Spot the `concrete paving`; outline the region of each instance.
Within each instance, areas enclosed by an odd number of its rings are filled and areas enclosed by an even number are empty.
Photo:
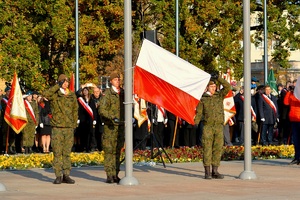
[[[67,184],[54,185],[52,183],[55,177],[52,169],[39,169],[8,171],[0,171],[0,183],[4,186],[6,190],[0,192],[0,200],[33,200],[37,199],[42,200],[52,200],[85,199],[90,200],[97,199],[112,200],[116,199],[135,200],[180,200],[208,199],[237,200],[259,199],[268,200],[300,199],[300,166],[294,165],[287,165],[292,159],[277,159],[275,160],[260,160],[252,162],[252,170],[257,178],[252,180],[242,180],[238,177],[244,170],[244,161],[222,161],[218,171],[226,176],[221,180],[204,180],[204,171],[202,163],[181,163],[167,164],[165,169],[161,163],[153,167],[144,165],[142,166],[134,165],[133,177],[137,179],[140,184],[133,186],[128,186],[105,183],[106,177],[103,166],[95,166],[89,167],[73,168],[71,172],[71,177],[77,182],[73,185]],[[119,177],[125,177],[124,165]]]

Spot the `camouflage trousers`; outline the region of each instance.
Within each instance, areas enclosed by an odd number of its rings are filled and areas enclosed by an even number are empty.
[[[71,159],[70,155],[74,140],[74,129],[72,128],[59,128],[53,127],[52,131],[51,144],[53,152],[54,157],[53,160],[53,167],[56,177],[58,177],[64,175],[69,175],[71,170]]]
[[[32,147],[34,143],[35,130],[35,126],[33,125],[34,126],[30,125],[32,126],[25,126],[22,132],[23,134],[22,141],[22,145],[25,147]]]
[[[118,174],[120,170],[120,158],[121,150],[124,145],[125,137],[124,131],[124,127],[123,126],[109,125],[104,125],[103,142],[104,160],[104,169],[108,177],[109,176],[113,176],[118,175]]]
[[[203,128],[202,142],[203,150],[203,165],[206,166],[220,166],[220,164],[222,153],[222,149],[224,144],[223,125],[221,124],[205,124]]]

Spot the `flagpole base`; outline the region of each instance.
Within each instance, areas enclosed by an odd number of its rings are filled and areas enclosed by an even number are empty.
[[[6,190],[5,186],[1,183],[0,184],[0,193],[2,191],[6,191]]]
[[[126,176],[120,180],[119,184],[122,185],[130,185],[128,186],[135,185],[139,185],[139,183],[137,179],[133,177],[126,177]]]
[[[257,179],[256,175],[254,171],[243,171],[239,176],[240,179],[246,180],[250,180]]]

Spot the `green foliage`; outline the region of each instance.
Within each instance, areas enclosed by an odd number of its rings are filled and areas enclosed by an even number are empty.
[[[54,84],[59,74],[64,73],[68,75],[74,72],[75,54],[75,0],[20,0],[16,1],[8,0],[0,0],[0,61],[1,67],[0,76],[6,80],[11,81],[15,69],[28,89],[42,90]],[[207,72],[218,71],[225,72],[229,66],[237,79],[243,77],[243,50],[240,44],[243,38],[242,25],[243,21],[242,10],[242,0],[179,0],[179,56]],[[79,0],[79,49],[80,83],[91,82],[99,85],[99,76],[108,75],[113,71],[124,72],[124,1],[108,0]],[[162,47],[174,53],[176,52],[175,35],[175,0],[132,0],[132,12],[133,64],[135,63],[141,44],[141,35],[143,31],[156,29],[158,33],[158,38]],[[289,3],[294,1],[274,1],[268,1],[268,33],[269,41],[274,41],[273,61],[283,67],[288,68],[289,48],[300,49],[300,35],[296,33],[300,30],[299,17],[300,12],[299,5]],[[259,29],[251,40],[257,44],[263,40],[263,29]],[[251,0],[251,11],[256,10],[255,0]],[[262,12],[258,12],[259,20],[262,24],[263,18]]]

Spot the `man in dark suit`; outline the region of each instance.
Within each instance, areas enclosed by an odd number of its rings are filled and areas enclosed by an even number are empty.
[[[261,141],[262,145],[268,145],[266,144],[272,145],[273,139],[273,130],[275,123],[279,121],[277,101],[277,98],[271,94],[271,87],[268,85],[265,86],[265,91],[260,97],[258,101],[258,107],[261,123],[262,121],[262,130]],[[268,133],[268,138],[267,136]]]

